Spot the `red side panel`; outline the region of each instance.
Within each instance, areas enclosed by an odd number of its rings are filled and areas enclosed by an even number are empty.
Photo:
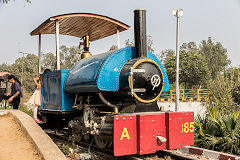
[[[166,122],[167,142],[167,149],[174,149],[181,148],[184,146],[189,145],[193,145],[194,143],[194,113],[192,112],[168,112],[170,113],[166,113]]]
[[[137,140],[136,136],[137,132],[136,123],[136,116],[115,116],[114,119],[114,156],[119,156],[135,154],[137,153]]]
[[[135,154],[144,154],[155,153],[157,150],[182,148],[183,146],[190,145],[194,144],[194,112],[170,112],[166,113],[143,114],[128,116],[123,116],[119,115],[114,117],[114,155],[119,156]],[[163,139],[167,140],[165,143]]]
[[[166,149],[166,142],[162,143],[158,140],[156,136],[161,136],[165,138],[166,138],[165,118],[165,113],[160,113],[162,114],[143,115],[139,115],[137,116],[139,124],[139,129],[138,134],[139,132],[138,141],[138,154],[145,154],[154,153],[158,150],[161,150]]]

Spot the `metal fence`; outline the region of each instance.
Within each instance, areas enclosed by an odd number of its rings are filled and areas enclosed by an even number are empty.
[[[209,90],[207,89],[180,89],[179,92],[179,100],[184,101],[208,101],[209,99]],[[175,101],[175,98],[176,94],[175,90],[169,90],[171,91],[162,93],[159,99],[161,101]]]

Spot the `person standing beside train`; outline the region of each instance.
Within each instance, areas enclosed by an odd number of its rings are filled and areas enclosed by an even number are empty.
[[[36,90],[35,91],[31,97],[28,101],[27,103],[31,105],[33,110],[33,119],[36,123],[40,123],[40,121],[37,116],[38,108],[40,108],[42,103],[41,92],[41,81],[40,76],[38,76],[33,79],[33,80],[36,86]],[[51,71],[50,69],[46,69],[45,68],[44,73],[50,72]]]
[[[8,100],[9,103],[12,103],[13,107],[13,109],[18,109],[19,107],[21,97],[23,97],[22,89],[21,88],[21,84],[19,80],[13,75],[9,75],[8,78],[8,80],[11,84],[12,82],[11,88],[11,92],[6,94],[3,98],[4,99]]]
[[[36,88],[33,94],[30,99],[29,99],[27,103],[31,105],[32,106],[33,114],[33,119],[36,123],[40,123],[40,121],[37,117],[38,106],[39,108],[41,105],[41,86],[40,77],[38,76],[39,77],[35,77],[33,80],[36,86]]]

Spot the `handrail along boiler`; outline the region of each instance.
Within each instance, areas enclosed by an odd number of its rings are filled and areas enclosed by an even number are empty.
[[[165,69],[157,57],[152,53],[147,51],[146,38],[146,10],[134,10],[134,27],[135,47],[127,47],[92,56],[89,50],[89,41],[93,41],[117,33],[111,30],[112,29],[123,31],[129,28],[126,24],[105,16],[84,13],[64,15],[53,17],[46,21],[31,33],[31,35],[49,34],[54,31],[53,27],[54,23],[50,20],[58,20],[61,34],[71,35],[81,37],[83,41],[84,50],[79,61],[69,70],[59,70],[44,74],[41,74],[42,92],[42,108],[39,112],[42,117],[43,122],[42,127],[67,127],[71,132],[71,137],[75,142],[94,140],[96,145],[100,148],[113,148],[114,156],[120,156],[134,154],[144,154],[153,153],[158,150],[167,149],[175,149],[187,145],[192,145],[194,142],[194,117],[193,112],[176,112],[160,111],[156,101],[162,93],[169,90],[168,78]],[[74,25],[78,24],[80,29],[72,30],[66,29],[70,24]],[[86,18],[91,18],[91,24],[82,24]],[[92,27],[85,27],[83,26],[92,25]],[[102,33],[95,34],[100,30]]]

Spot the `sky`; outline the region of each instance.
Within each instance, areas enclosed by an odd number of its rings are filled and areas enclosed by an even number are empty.
[[[130,25],[130,29],[120,33],[120,37],[121,47],[124,47],[124,42],[128,39],[132,40],[134,36],[133,29],[133,11],[136,9],[147,9],[147,35],[151,35],[153,42],[153,46],[155,53],[159,53],[163,50],[167,49],[171,49],[175,50],[176,38],[176,17],[170,14],[172,10],[183,9],[183,17],[180,18],[180,44],[193,41],[198,44],[203,40],[207,40],[209,36],[216,42],[221,42],[228,52],[229,57],[232,62],[232,66],[240,66],[240,0],[151,0],[123,0],[119,1],[113,0],[89,0],[85,1],[79,0],[31,0],[31,3],[28,3],[23,0],[12,0],[7,4],[0,3],[0,63],[6,63],[10,64],[23,55],[18,52],[33,53],[37,55],[38,49],[38,36],[30,36],[30,32],[39,26],[43,22],[50,17],[57,15],[69,13],[79,13],[83,12],[92,13],[103,15],[113,18]],[[116,34],[108,37],[95,41],[90,44],[90,50],[92,54],[97,54],[105,52],[109,50],[110,46],[118,44]],[[42,35],[42,52],[46,53],[49,52],[55,53],[55,35]],[[60,45],[73,46],[79,45],[79,38],[67,36],[60,36]]]

